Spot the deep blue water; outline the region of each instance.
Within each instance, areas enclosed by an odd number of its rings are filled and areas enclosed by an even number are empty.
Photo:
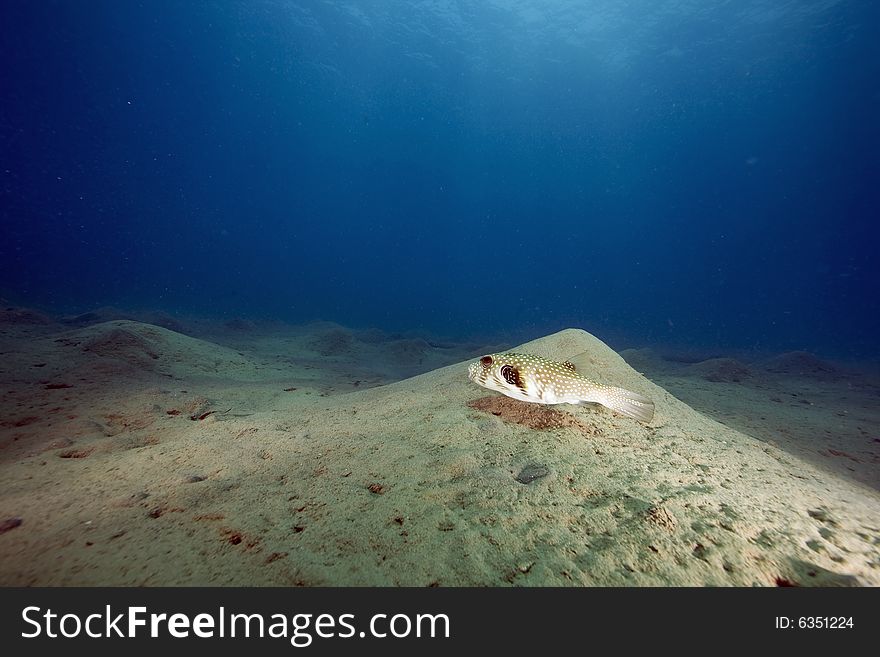
[[[629,0],[444,0],[173,2],[7,0],[0,5],[0,182],[0,296],[14,303],[73,313],[104,305],[298,321],[323,318],[349,325],[422,330],[458,336],[503,332],[536,336],[567,326],[581,326],[619,346],[669,342],[737,349],[806,349],[837,356],[880,357],[880,126],[880,4],[866,0]]]

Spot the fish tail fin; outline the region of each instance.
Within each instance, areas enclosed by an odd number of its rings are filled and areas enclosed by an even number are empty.
[[[620,414],[637,420],[644,423],[650,422],[653,418],[655,406],[650,399],[640,394],[621,388],[603,386],[595,398],[590,400],[600,404]]]

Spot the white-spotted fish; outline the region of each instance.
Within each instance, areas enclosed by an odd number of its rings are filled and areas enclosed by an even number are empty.
[[[577,372],[575,362],[584,360],[585,353],[563,363],[528,354],[509,353],[488,354],[469,366],[469,379],[486,388],[500,392],[509,397],[528,402],[544,404],[570,404],[597,403],[625,416],[644,422],[650,422],[654,413],[654,403],[644,396],[621,388],[604,385],[594,382]]]

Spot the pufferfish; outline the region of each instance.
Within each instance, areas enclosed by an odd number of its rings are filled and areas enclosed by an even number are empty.
[[[470,365],[468,372],[469,379],[486,388],[500,392],[509,397],[523,401],[544,404],[571,404],[598,403],[622,415],[647,423],[654,417],[654,402],[639,394],[621,388],[603,385],[590,380],[576,371],[576,366],[572,361],[583,361],[586,353],[564,362],[557,362],[533,355],[508,352],[486,355]]]

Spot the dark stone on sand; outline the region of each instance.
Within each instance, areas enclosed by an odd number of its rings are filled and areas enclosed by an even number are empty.
[[[549,474],[549,470],[546,466],[538,464],[529,464],[522,469],[515,479],[522,484],[527,485],[538,479],[545,477]]]
[[[0,522],[0,534],[4,533],[13,529],[20,526],[23,522],[22,518],[18,517],[12,517]]]
[[[207,479],[207,477],[202,475],[188,475],[185,479],[186,483],[197,483],[203,481]]]
[[[57,449],[61,449],[72,446],[75,441],[68,437],[61,437],[63,438],[56,439],[48,443],[41,451],[44,451]]]

